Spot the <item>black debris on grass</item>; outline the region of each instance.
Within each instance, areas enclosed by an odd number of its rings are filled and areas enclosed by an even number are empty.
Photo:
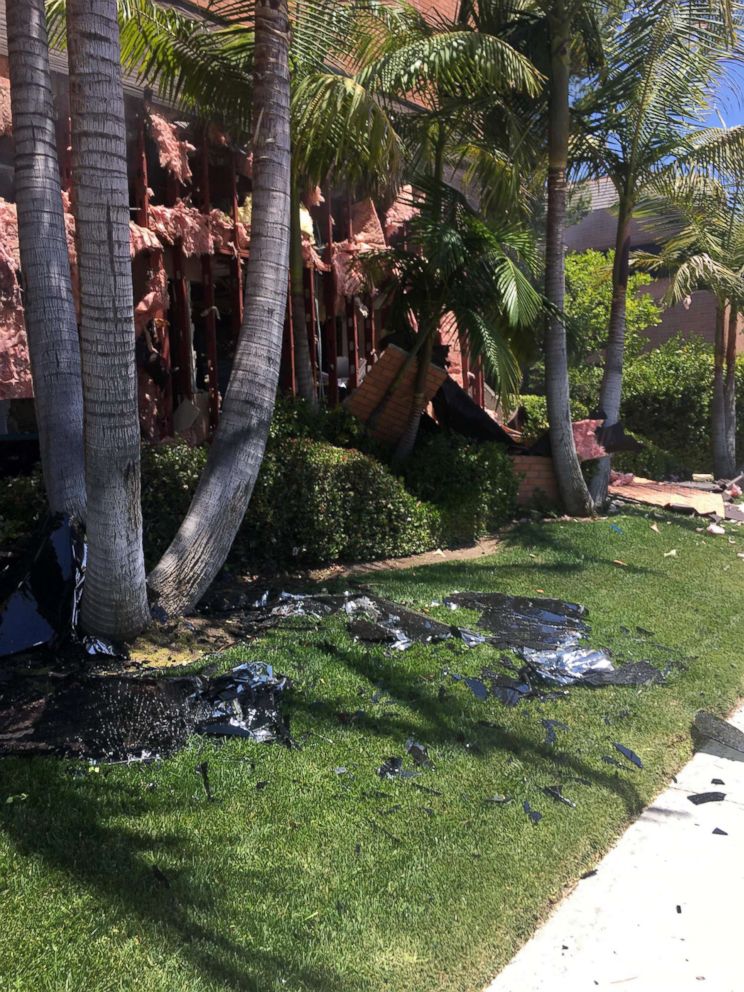
[[[406,742],[406,751],[413,761],[416,766],[430,769],[434,767],[434,763],[430,758],[426,746],[419,743],[410,738]]]
[[[548,746],[553,746],[557,741],[557,737],[556,730],[570,731],[570,727],[564,722],[554,719],[546,719],[544,718],[540,721],[546,732],[544,743]]]
[[[399,756],[391,756],[386,759],[377,771],[378,775],[384,779],[408,779],[416,777],[419,773],[415,771],[407,770],[403,768],[403,758]]]
[[[631,763],[640,769],[643,769],[643,763],[639,756],[629,748],[622,744],[617,742],[613,742],[613,745],[617,751]]]
[[[528,801],[523,801],[523,807],[524,811],[528,816],[532,823],[535,824],[539,823],[542,818],[542,814],[539,812],[533,809]]]
[[[195,770],[203,785],[207,800],[211,802],[214,798],[210,786],[208,774],[208,761],[203,761],[196,765]]]

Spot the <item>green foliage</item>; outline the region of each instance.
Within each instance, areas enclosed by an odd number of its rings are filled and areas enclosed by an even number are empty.
[[[313,415],[303,403],[281,404],[246,517],[229,557],[232,564],[260,563],[318,565],[338,561],[369,560],[427,550],[438,542],[439,516],[435,508],[422,505],[382,463],[360,451],[334,446],[324,440],[313,440],[314,427],[344,434],[345,417]],[[206,450],[179,443],[143,449],[143,510],[146,559],[149,567],[155,564],[180,524],[206,459]]]
[[[441,513],[442,543],[471,541],[499,527],[514,515],[518,483],[511,463],[502,446],[492,443],[469,443],[459,436],[442,432],[421,438],[419,444],[406,465],[407,486],[422,499],[437,506]]]
[[[173,442],[159,445],[143,445],[141,456],[143,531],[143,539],[146,562],[148,569],[155,565],[175,534],[188,509],[193,494],[206,461],[207,451],[206,447],[191,447],[184,443]]]
[[[418,553],[440,545],[467,542],[499,527],[514,514],[517,486],[511,463],[498,444],[473,445],[456,435],[424,436],[406,468],[406,480],[397,478],[385,462],[386,450],[368,437],[360,424],[342,409],[313,411],[304,401],[282,398],[277,403],[266,452],[245,520],[231,552],[230,563],[236,566],[263,564],[312,566],[339,561],[362,561]],[[174,536],[187,510],[207,458],[207,449],[176,442],[142,447],[142,499],[144,550],[148,569],[154,566]],[[0,541],[7,544],[30,532],[45,511],[45,496],[40,471],[28,476],[0,482]]]
[[[267,452],[236,551],[255,559],[311,565],[339,561],[368,560],[423,551],[435,545],[439,516],[433,508],[422,505],[384,465],[361,452],[334,447],[325,442],[302,438],[282,440]]]
[[[570,253],[566,259],[566,312],[569,319],[571,357],[573,364],[582,364],[606,346],[612,293],[611,277],[614,258],[614,251],[605,253],[591,250],[581,253]],[[642,333],[660,322],[662,309],[644,289],[652,280],[648,274],[636,272],[630,276],[628,288],[625,347],[627,358],[639,355],[646,344]]]
[[[616,467],[657,478],[675,474],[685,474],[712,469],[711,432],[711,407],[713,376],[713,350],[700,338],[687,341],[675,338],[650,352],[637,357],[627,365],[624,374],[621,416],[628,430],[649,446],[639,455],[615,456]],[[585,368],[571,372],[571,395],[591,409],[597,405],[602,370]],[[737,423],[744,424],[744,358],[737,361]],[[738,445],[744,445],[744,431],[740,427]]]
[[[531,443],[547,431],[549,427],[547,411],[547,401],[545,396],[528,394],[520,396],[519,400],[520,406],[524,408],[525,414],[525,421],[523,429],[523,437],[526,443]],[[573,421],[585,419],[589,416],[588,406],[573,397],[571,403],[571,415]]]

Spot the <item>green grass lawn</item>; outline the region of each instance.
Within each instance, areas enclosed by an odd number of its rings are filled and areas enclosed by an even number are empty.
[[[69,761],[40,759],[0,761],[0,988],[5,992],[80,992],[256,989],[260,992],[437,992],[480,989],[502,967],[568,885],[590,867],[691,753],[690,720],[700,706],[723,714],[744,690],[741,605],[744,600],[744,532],[732,532],[736,543],[696,532],[697,521],[659,516],[659,534],[641,512],[595,522],[524,525],[512,531],[495,557],[364,577],[375,591],[451,621],[459,615],[429,605],[453,590],[493,590],[563,597],[589,606],[593,644],[610,647],[623,660],[678,661],[664,687],[573,689],[564,698],[508,709],[493,699],[483,702],[443,672],[476,674],[502,652],[450,643],[392,654],[353,643],[338,616],[316,625],[301,620],[225,657],[225,665],[251,658],[266,660],[295,680],[290,709],[293,732],[303,748],[196,740],[176,757],[150,766],[92,768]],[[436,767],[414,780],[382,781],[375,771],[388,755],[401,755],[410,736],[427,745]],[[644,770],[604,763],[618,740],[642,756]],[[543,717],[568,723],[553,749],[544,744]],[[569,809],[543,794],[542,787],[559,783],[578,807]],[[194,767],[207,759],[215,802],[208,802]],[[544,815],[535,826],[522,809],[524,799]],[[651,645],[634,628],[649,628],[666,648]],[[487,804],[495,793],[514,797],[508,805]],[[338,712],[365,714],[344,724]]]

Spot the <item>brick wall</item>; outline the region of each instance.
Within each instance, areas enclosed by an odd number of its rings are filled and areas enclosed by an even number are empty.
[[[551,458],[535,456],[513,455],[512,460],[515,472],[520,481],[517,500],[519,505],[524,506],[528,505],[538,498],[559,505],[559,496]]]

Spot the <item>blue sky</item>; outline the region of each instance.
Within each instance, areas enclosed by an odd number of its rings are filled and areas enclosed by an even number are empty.
[[[730,127],[744,123],[744,65],[731,63],[719,89],[717,101],[718,108],[726,125]],[[706,122],[713,126],[721,126],[717,115],[714,111]]]

